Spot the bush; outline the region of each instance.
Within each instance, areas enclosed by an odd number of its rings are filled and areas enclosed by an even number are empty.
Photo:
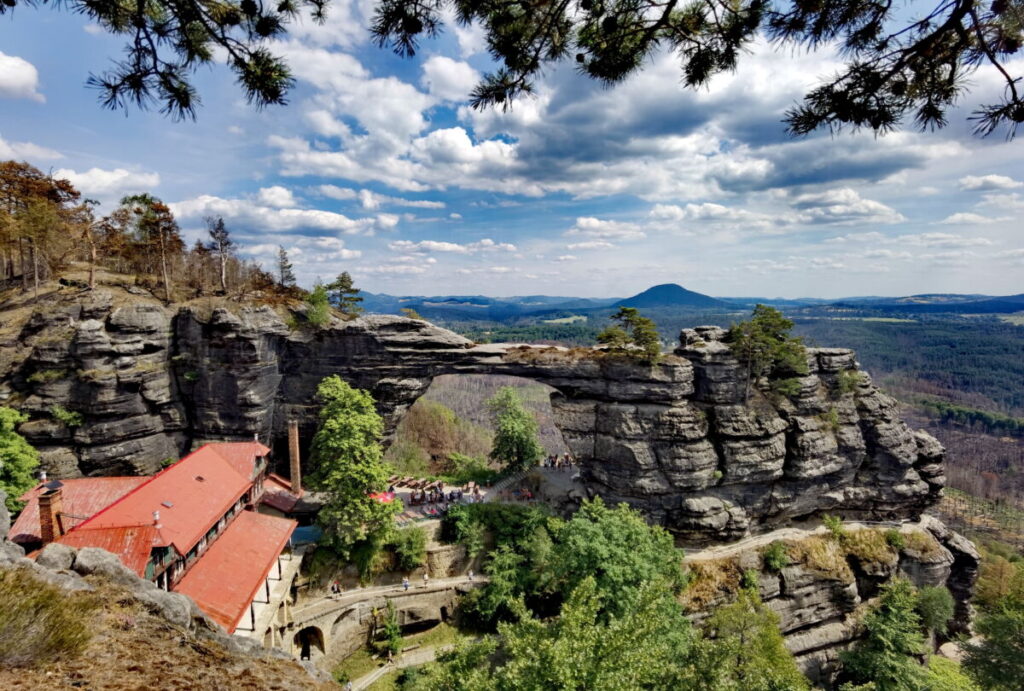
[[[89,624],[97,607],[97,601],[90,595],[78,593],[69,595],[58,588],[37,579],[24,569],[0,570],[0,667],[19,667],[38,666],[76,657],[83,651],[91,637]]]
[[[839,394],[848,394],[853,393],[863,380],[862,374],[856,370],[843,370],[838,376],[836,386]]]
[[[927,586],[920,589],[918,593],[917,611],[921,618],[922,625],[928,630],[943,636],[947,631],[948,623],[954,615],[955,602],[949,590],[941,586]]]
[[[746,569],[743,573],[741,581],[741,587],[746,590],[757,593],[759,589],[759,572],[754,569]]]
[[[66,427],[71,428],[80,427],[83,423],[83,417],[81,413],[69,410],[56,404],[50,407],[50,412],[53,418],[58,421]]]
[[[782,397],[792,398],[798,395],[802,389],[802,384],[800,378],[785,378],[772,381],[770,386],[773,393]]]
[[[902,550],[905,546],[905,541],[901,532],[893,527],[885,531],[885,539],[888,545],[898,550]]]
[[[400,626],[398,622],[397,613],[392,602],[389,600],[387,604],[383,629],[384,640],[380,646],[381,651],[385,652],[389,651],[393,654],[397,654],[401,651],[403,643]]]
[[[838,431],[840,427],[840,422],[838,412],[835,407],[830,407],[829,410],[823,413],[818,416],[826,428],[834,432]]]
[[[426,559],[426,533],[422,528],[414,527],[397,531],[388,544],[394,553],[398,569],[404,571],[410,571],[424,564]]]
[[[833,538],[838,541],[843,541],[846,536],[846,531],[841,517],[827,514],[822,515],[822,522]]]
[[[491,468],[484,459],[468,456],[457,452],[449,454],[448,461],[448,467],[443,475],[444,479],[450,484],[457,485],[464,485],[472,481],[482,485],[493,485],[502,474]]]
[[[325,286],[319,283],[314,286],[313,291],[306,296],[305,301],[307,306],[306,319],[309,324],[317,328],[325,326],[330,320],[331,312],[328,294]]]
[[[778,572],[790,563],[785,546],[782,542],[774,541],[763,551],[763,562],[766,569],[773,572]]]

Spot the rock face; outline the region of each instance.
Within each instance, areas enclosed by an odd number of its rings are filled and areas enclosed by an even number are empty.
[[[437,375],[455,373],[507,374],[528,377],[551,386],[555,420],[583,466],[582,479],[590,492],[633,505],[689,543],[725,541],[828,510],[854,518],[914,518],[935,501],[942,486],[942,446],[924,432],[913,433],[900,419],[896,402],[873,386],[848,349],[808,349],[809,374],[801,379],[799,394],[785,399],[753,386],[749,401],[744,401],[745,373],[714,326],[683,330],[680,347],[652,366],[606,356],[595,350],[476,344],[423,321],[376,314],[314,330],[292,329],[270,308],[168,309],[139,297],[119,303],[102,290],[87,298],[59,301],[33,313],[7,343],[0,341],[0,393],[34,416],[21,430],[42,452],[45,468],[57,476],[153,472],[162,460],[207,440],[259,438],[273,441],[283,459],[287,420],[296,418],[307,441],[315,426],[314,390],[323,377],[334,374],[373,393],[391,429]],[[68,427],[52,415],[55,405],[82,415],[82,425]]]

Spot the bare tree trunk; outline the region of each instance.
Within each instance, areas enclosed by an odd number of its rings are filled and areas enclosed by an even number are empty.
[[[166,258],[166,253],[164,233],[161,229],[159,237],[160,241],[161,264],[162,266],[163,281],[165,293],[165,301],[169,304],[171,301],[169,286],[169,281]]]
[[[31,256],[33,273],[34,295],[37,299],[39,292],[38,258],[38,253],[36,249],[34,238],[30,245],[30,252]]]
[[[222,247],[219,255],[220,261],[220,276],[221,288],[224,293],[227,292],[226,269],[227,262],[226,254]]]
[[[27,265],[25,247],[25,239],[22,237],[19,238],[19,266],[21,271],[22,287],[23,291],[28,291],[28,275],[26,269]]]
[[[95,286],[95,274],[97,259],[97,248],[91,227],[87,227],[85,234],[90,250],[90,264],[88,284],[90,290],[94,290]]]

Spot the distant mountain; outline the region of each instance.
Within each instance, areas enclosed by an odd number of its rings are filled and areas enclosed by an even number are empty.
[[[736,306],[734,304],[703,294],[688,290],[677,284],[661,284],[650,288],[630,298],[616,302],[615,306],[622,306],[640,308],[667,307],[715,308],[724,308]]]
[[[929,294],[861,302],[846,300],[833,303],[838,307],[854,307],[858,309],[869,309],[887,312],[933,314],[945,313],[954,314],[991,314],[1024,311],[1024,294],[997,297],[980,295],[944,294]]]

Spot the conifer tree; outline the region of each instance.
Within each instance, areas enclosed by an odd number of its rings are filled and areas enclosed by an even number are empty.
[[[283,246],[279,246],[277,262],[277,272],[279,284],[284,287],[290,287],[296,285],[296,277],[293,270],[293,265],[289,260],[287,252]]]
[[[352,278],[349,273],[346,271],[339,274],[334,281],[326,286],[331,302],[345,315],[355,317],[363,311],[359,304],[364,300],[359,294],[360,290],[354,287]]]
[[[222,217],[213,218],[209,216],[206,220],[211,241],[209,249],[217,255],[219,263],[221,292],[227,292],[227,270],[228,260],[234,248],[234,242],[230,239],[230,235]]]
[[[636,355],[649,362],[654,362],[661,356],[661,344],[655,323],[650,319],[641,315],[638,309],[624,306],[609,318],[616,323],[603,330],[597,337],[598,342],[608,346],[610,350],[627,355]]]

